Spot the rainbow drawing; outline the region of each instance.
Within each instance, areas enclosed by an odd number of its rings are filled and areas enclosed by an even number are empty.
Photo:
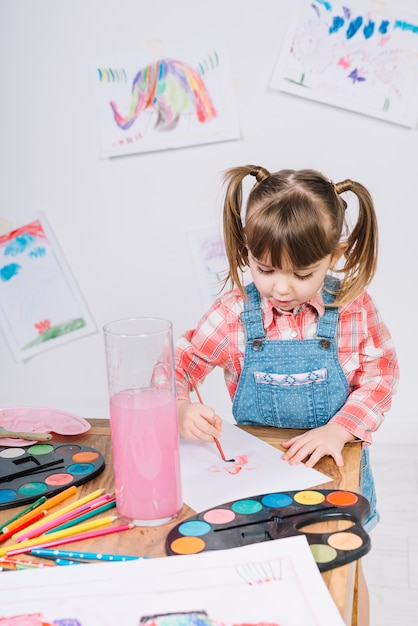
[[[216,117],[217,113],[202,77],[199,72],[180,61],[172,59],[162,59],[141,69],[136,75],[133,81],[131,96],[128,113],[124,116],[119,113],[117,105],[114,101],[109,102],[117,125],[124,130],[129,129],[141,113],[150,107],[159,113],[154,127],[159,130],[171,130],[177,126],[181,114],[185,112],[195,112],[199,122],[204,123]]]
[[[233,97],[229,71],[228,54],[220,41],[202,42],[166,50],[161,41],[158,50],[150,51],[145,50],[122,57],[104,58],[90,61],[91,74],[94,84],[101,133],[102,157],[110,157],[149,151],[173,149],[216,142],[240,139],[241,135]]]

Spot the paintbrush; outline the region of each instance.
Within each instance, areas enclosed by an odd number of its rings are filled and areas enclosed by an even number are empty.
[[[25,432],[27,431],[21,432],[11,431],[4,428],[4,427],[0,426],[0,438],[10,438],[27,440],[40,441],[48,441],[52,439],[52,435],[49,433]]]
[[[214,441],[217,447],[221,457],[224,462],[235,462],[235,459],[226,459],[226,458],[220,443],[218,439],[214,437]],[[193,378],[190,374],[191,373],[186,373],[189,378],[199,401],[202,404],[204,404],[201,395],[195,382]]]

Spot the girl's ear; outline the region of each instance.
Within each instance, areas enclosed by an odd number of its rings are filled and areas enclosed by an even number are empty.
[[[339,244],[338,245],[333,254],[331,258],[330,265],[331,268],[334,268],[335,266],[344,254],[348,246],[348,243],[344,242],[343,242]]]

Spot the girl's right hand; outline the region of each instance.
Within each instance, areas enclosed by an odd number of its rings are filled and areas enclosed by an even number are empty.
[[[218,438],[222,427],[222,419],[218,416],[212,408],[200,403],[193,403],[186,400],[178,400],[177,405],[178,410],[179,428],[180,434],[186,438],[210,442],[214,442],[214,438]]]

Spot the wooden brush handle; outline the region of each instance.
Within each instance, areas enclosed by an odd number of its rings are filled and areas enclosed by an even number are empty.
[[[5,437],[9,438],[29,440],[38,441],[49,441],[52,439],[52,435],[49,433],[24,432],[10,431],[0,427],[0,436],[1,438]]]

